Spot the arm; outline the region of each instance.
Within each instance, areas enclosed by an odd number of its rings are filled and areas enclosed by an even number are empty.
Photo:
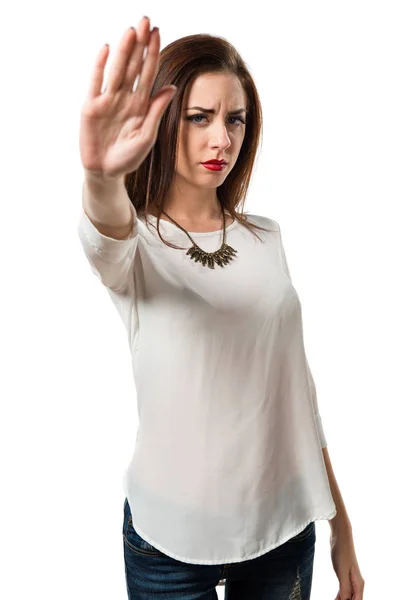
[[[102,177],[89,173],[85,168],[85,174],[82,193],[82,206],[84,211],[98,231],[105,236],[115,239],[126,239],[130,236],[136,221],[136,211],[134,211],[125,187],[123,177],[107,180]]]
[[[334,474],[327,447],[323,447],[322,450],[332,495],[335,504],[337,509],[337,513],[333,519],[329,520],[329,522],[331,529],[331,534],[332,538],[336,538],[339,534],[352,538],[352,528],[338,484]]]
[[[330,539],[332,563],[339,580],[340,588],[336,598],[362,600],[365,581],[361,574],[355,552],[352,528],[333,470],[328,451],[327,444],[319,412],[317,396],[314,380],[306,357],[307,371],[319,438],[333,500],[336,507],[336,516],[329,520],[331,531]],[[284,266],[290,280],[291,280],[285,253],[281,239],[281,252]],[[280,229],[278,224],[279,234]]]
[[[134,262],[138,244],[138,229],[136,211],[128,196],[121,180],[107,183],[103,183],[87,178],[84,183],[83,192],[83,202],[78,225],[78,234],[84,251],[93,272],[106,287],[116,292],[126,292],[133,297],[134,293],[134,279],[133,274]]]
[[[338,533],[343,533],[351,537],[352,533],[351,525],[333,470],[328,451],[326,436],[325,436],[319,411],[317,395],[315,383],[306,356],[306,364],[312,399],[321,446],[333,499],[337,509],[337,513],[334,518],[329,521],[333,539]],[[278,225],[280,240],[280,245],[284,267],[289,279],[291,279],[281,235],[279,224]]]
[[[336,598],[362,600],[365,583],[365,581],[361,574],[355,550],[352,528],[337,482],[332,467],[327,448],[325,446],[322,450],[331,490],[334,501],[337,509],[337,513],[333,519],[329,520],[331,531],[330,541],[332,562],[334,569],[339,581],[340,588]]]
[[[305,349],[304,350],[305,360],[306,364],[307,374],[313,406],[315,416],[315,420],[320,441],[320,445],[323,450],[327,445],[327,441],[324,430],[321,417],[319,410],[316,387],[306,354]],[[279,244],[282,261],[284,269],[290,281],[292,282],[292,280],[282,239],[280,224],[276,222],[279,234]]]

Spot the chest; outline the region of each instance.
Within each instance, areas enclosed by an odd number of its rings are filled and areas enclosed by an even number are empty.
[[[173,240],[164,238],[183,249],[172,248],[166,245],[160,240],[144,240],[139,249],[142,264],[141,275],[142,303],[147,312],[160,315],[178,314],[183,320],[187,317],[201,321],[208,318],[224,320],[233,318],[262,320],[293,311],[299,304],[298,295],[284,269],[279,248],[279,232],[262,233],[260,241],[252,233],[241,228],[229,232],[225,242],[237,251],[232,260],[222,267],[216,264],[213,269],[190,258],[186,251],[194,245],[185,235],[177,237]],[[204,252],[214,252],[220,248],[222,240],[219,235],[197,238],[192,235],[193,239]]]

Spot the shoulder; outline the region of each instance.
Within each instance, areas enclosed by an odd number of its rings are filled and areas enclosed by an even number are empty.
[[[245,218],[250,222],[253,223],[270,231],[275,231],[279,232],[280,228],[278,222],[271,218],[260,215],[249,213],[244,213]]]

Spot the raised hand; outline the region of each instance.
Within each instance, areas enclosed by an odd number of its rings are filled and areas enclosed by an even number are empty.
[[[159,126],[162,116],[176,90],[166,85],[150,100],[150,93],[159,68],[160,36],[158,27],[150,31],[150,20],[144,16],[138,24],[137,31],[131,28],[123,35],[114,61],[111,68],[108,82],[102,94],[103,76],[110,48],[106,45],[98,54],[92,75],[87,97],[81,109],[80,136],[79,140],[81,160],[86,172],[105,179],[116,179],[136,170],[148,155],[156,140]],[[138,74],[139,78],[134,92],[133,87]],[[143,56],[147,46],[147,56]]]

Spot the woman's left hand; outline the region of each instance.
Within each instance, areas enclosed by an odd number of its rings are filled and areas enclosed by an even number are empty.
[[[353,539],[350,533],[343,532],[335,535],[331,535],[331,557],[333,566],[336,574],[339,580],[340,588],[335,600],[363,600],[363,595],[365,582],[361,574],[356,556]]]

